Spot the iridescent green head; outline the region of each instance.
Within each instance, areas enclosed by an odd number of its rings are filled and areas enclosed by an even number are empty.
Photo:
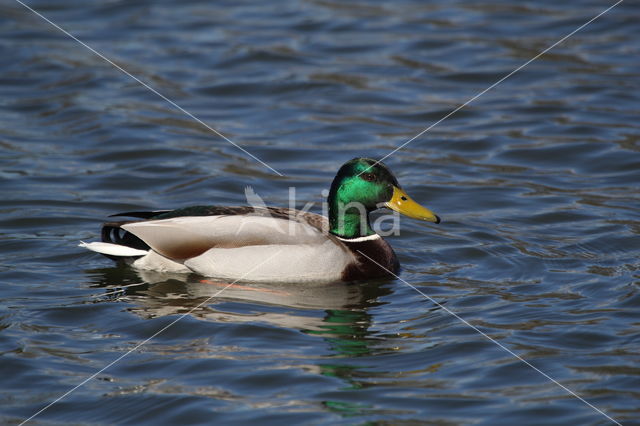
[[[330,232],[336,235],[346,238],[355,238],[375,233],[370,227],[368,213],[382,207],[386,207],[413,218],[437,223],[441,220],[432,212],[413,201],[401,188],[395,176],[384,164],[375,160],[366,158],[355,158],[345,163],[339,170],[332,183],[328,198],[329,210]]]

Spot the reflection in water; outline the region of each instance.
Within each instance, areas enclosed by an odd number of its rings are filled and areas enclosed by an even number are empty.
[[[136,271],[129,268],[115,268],[92,269],[86,272],[92,279],[92,287],[106,288],[105,296],[110,300],[125,300],[134,304],[130,311],[144,318],[151,318],[188,313],[197,318],[213,321],[234,323],[260,322],[301,331],[305,333],[324,337],[338,355],[355,356],[368,354],[367,339],[371,318],[367,311],[370,307],[380,305],[379,298],[391,294],[391,290],[381,282],[366,283],[309,285],[232,283],[211,280],[195,275],[173,274]]]
[[[347,359],[371,354],[370,343],[380,341],[370,336],[372,316],[367,312],[369,308],[382,304],[378,298],[391,294],[391,290],[383,282],[321,285],[261,284],[235,283],[228,287],[228,283],[209,280],[199,276],[141,272],[126,268],[105,268],[86,271],[93,281],[92,287],[107,289],[105,296],[110,300],[125,300],[134,304],[130,311],[143,318],[149,319],[163,316],[189,314],[202,320],[230,323],[266,323],[279,327],[298,330],[306,334],[323,338],[340,362],[323,362],[318,364],[317,372],[323,376],[339,378],[348,384],[344,389],[359,389],[362,385],[352,378],[361,366],[348,364]],[[323,401],[326,410],[348,416],[360,413],[368,408],[337,401]]]

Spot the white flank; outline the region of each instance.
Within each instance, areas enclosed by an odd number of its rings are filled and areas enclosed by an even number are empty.
[[[354,260],[353,256],[330,240],[326,240],[324,243],[315,245],[259,245],[234,248],[213,248],[196,257],[186,260],[183,264],[195,272],[201,275],[229,280],[242,277],[243,281],[248,281],[256,283],[264,282],[291,283],[327,283],[341,281],[344,268]],[[247,268],[258,263],[269,257],[270,261],[247,273]]]

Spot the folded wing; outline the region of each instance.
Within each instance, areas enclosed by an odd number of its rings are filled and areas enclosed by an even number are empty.
[[[122,225],[123,229],[135,235],[147,244],[155,251],[173,260],[180,261],[196,257],[213,248],[228,249],[248,246],[307,245],[320,245],[327,241],[327,236],[323,234],[316,228],[304,222],[273,217],[269,217],[245,215],[233,215],[229,216],[189,216],[158,220],[151,220],[131,223]]]

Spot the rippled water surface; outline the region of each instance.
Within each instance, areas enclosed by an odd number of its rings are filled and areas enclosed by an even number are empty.
[[[313,201],[316,212],[339,165],[355,156],[382,157],[612,4],[599,1],[380,2],[301,1],[263,2],[30,0],[31,6],[280,172],[279,176],[15,2],[0,3],[0,385],[0,422],[20,423],[106,366],[98,375],[35,417],[32,422],[68,424],[322,423],[551,424],[607,424],[611,421],[420,294],[428,295],[622,424],[640,424],[640,195],[640,58],[638,2],[625,2],[385,160],[406,190],[444,218],[438,226],[402,218],[401,235],[390,238],[403,266],[400,280],[329,286],[241,286],[220,292],[220,286],[194,277],[141,274],[77,247],[78,242],[98,239],[100,223],[117,211],[170,208],[195,204],[244,204],[244,186],[250,186],[271,205],[287,205],[290,186],[295,188],[297,206]]]

